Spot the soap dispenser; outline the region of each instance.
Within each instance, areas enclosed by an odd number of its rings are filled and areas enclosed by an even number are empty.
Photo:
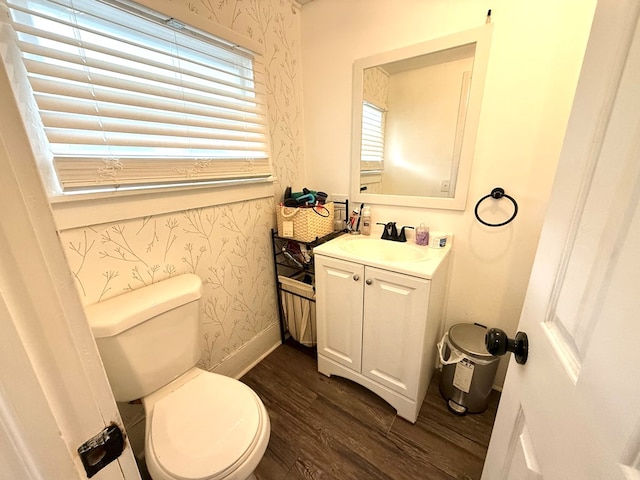
[[[425,226],[422,222],[416,229],[416,234],[415,241],[417,245],[423,246],[427,246],[429,243],[429,227]]]

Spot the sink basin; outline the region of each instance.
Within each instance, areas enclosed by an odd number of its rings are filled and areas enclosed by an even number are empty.
[[[385,240],[359,237],[361,238],[350,238],[339,246],[346,252],[362,258],[387,262],[414,262],[427,260],[436,256],[432,249],[425,247],[419,247],[415,245],[407,243]]]
[[[395,242],[381,239],[377,236],[350,235],[345,234],[313,248],[314,254],[355,263],[369,267],[377,268],[430,280],[443,265],[446,267],[451,247],[449,242],[445,248],[432,248],[425,246],[418,246],[411,242]]]

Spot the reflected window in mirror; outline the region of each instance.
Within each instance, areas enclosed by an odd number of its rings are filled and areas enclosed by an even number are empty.
[[[390,195],[399,195],[437,197],[452,197],[455,190],[468,98],[471,73],[475,52],[475,44],[470,44],[365,69],[363,73],[362,158],[360,191]],[[386,169],[380,168],[386,161]]]
[[[362,178],[361,183],[360,190],[372,193],[381,193],[381,179],[384,173],[385,129],[385,124],[386,112],[380,106],[364,101],[362,113],[361,169]]]
[[[462,210],[465,206],[487,62],[491,25],[357,60],[354,65],[353,140],[351,195],[356,202],[457,209]],[[382,143],[375,144],[376,154],[382,153],[382,157],[371,161],[373,143],[367,111],[377,111],[382,118]]]

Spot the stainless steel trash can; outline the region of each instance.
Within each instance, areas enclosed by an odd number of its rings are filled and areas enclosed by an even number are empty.
[[[449,409],[454,413],[462,415],[468,413],[480,413],[487,408],[489,397],[498,365],[499,358],[488,353],[486,349],[484,340],[487,328],[481,325],[464,323],[453,325],[438,344],[438,349],[443,368],[439,387],[441,394],[447,402]]]

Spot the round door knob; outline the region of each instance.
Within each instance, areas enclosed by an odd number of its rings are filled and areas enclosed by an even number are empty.
[[[365,283],[368,285],[372,285],[373,281],[371,279],[367,279]]]
[[[492,328],[487,331],[485,338],[485,345],[488,352],[493,355],[500,356],[508,352],[513,352],[517,363],[520,364],[525,364],[528,357],[528,338],[526,333],[522,332],[517,332],[515,339],[509,339],[507,335],[502,329]]]
[[[356,281],[358,281],[360,277],[358,276],[360,275],[354,274],[353,276],[353,280]]]

